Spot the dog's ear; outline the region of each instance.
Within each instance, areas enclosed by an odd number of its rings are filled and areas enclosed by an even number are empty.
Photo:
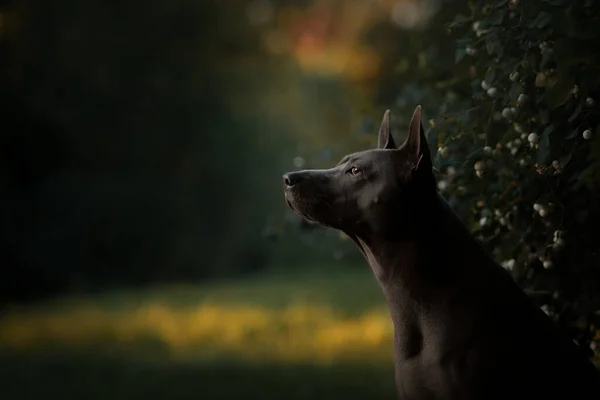
[[[413,169],[418,169],[427,165],[431,166],[431,158],[422,123],[422,116],[421,107],[419,104],[415,110],[409,126],[409,130],[407,138],[403,145],[401,147],[413,161]]]
[[[390,114],[390,110],[389,109],[384,112],[383,120],[380,127],[378,139],[378,149],[396,149],[397,147],[391,134],[391,130],[389,118]]]

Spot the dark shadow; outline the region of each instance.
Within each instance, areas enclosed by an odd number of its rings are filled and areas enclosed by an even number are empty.
[[[327,367],[300,365],[284,365],[246,366],[233,363],[215,363],[210,365],[153,363],[94,356],[49,354],[42,356],[5,355],[0,356],[0,397],[4,400],[19,400],[53,398],[66,400],[93,399],[127,400],[144,399],[278,399],[394,399],[395,395],[392,370],[370,365],[338,365]]]

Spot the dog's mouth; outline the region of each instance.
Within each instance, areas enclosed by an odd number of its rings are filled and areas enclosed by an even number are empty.
[[[288,206],[294,213],[308,222],[317,225],[325,227],[333,227],[333,225],[329,223],[322,218],[317,218],[316,215],[318,214],[316,208],[319,205],[311,200],[307,200],[297,194],[292,192],[286,191],[285,194],[285,199]]]
[[[290,209],[300,217],[308,221],[309,222],[319,224],[319,222],[312,217],[312,212],[311,212],[313,205],[306,201],[300,196],[296,193],[291,192],[286,190],[285,195],[285,199],[287,204]]]
[[[300,216],[308,219],[306,213],[304,209],[307,208],[306,202],[300,199],[298,199],[298,195],[286,190],[285,195],[285,199],[287,204],[290,209]]]

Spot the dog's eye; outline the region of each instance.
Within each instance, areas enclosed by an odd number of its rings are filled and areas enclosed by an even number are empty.
[[[354,166],[350,169],[350,173],[353,175],[359,175],[361,174],[361,170],[358,167]]]

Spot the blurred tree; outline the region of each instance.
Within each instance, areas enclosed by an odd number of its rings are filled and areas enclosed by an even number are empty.
[[[263,193],[279,188],[278,172],[265,180],[265,174],[278,164],[278,156],[269,146],[278,146],[278,140],[260,144],[261,124],[231,106],[238,95],[245,92],[252,79],[264,79],[265,55],[259,30],[246,23],[243,0],[223,3],[182,1],[173,2],[103,1],[53,3],[36,0],[22,0],[2,4],[2,58],[0,80],[2,84],[2,136],[0,146],[4,154],[1,186],[4,218],[2,243],[6,284],[19,286],[22,293],[40,277],[52,277],[49,287],[60,289],[64,286],[92,289],[108,285],[203,278],[266,265],[266,241],[260,234],[264,222],[280,199]],[[252,98],[245,105],[253,108]]]

